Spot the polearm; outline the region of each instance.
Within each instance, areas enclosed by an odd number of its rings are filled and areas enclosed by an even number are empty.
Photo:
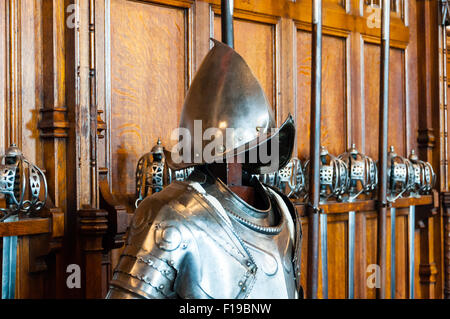
[[[226,44],[232,48],[234,48],[234,37],[233,20],[234,0],[221,0],[221,26],[222,38],[222,42]]]
[[[233,22],[234,0],[221,0],[221,30],[222,42],[234,49],[234,31]],[[227,184],[234,186],[242,186],[242,164],[238,162],[236,157],[231,160],[231,162],[227,162],[226,176]]]
[[[387,173],[388,139],[388,123],[389,89],[389,64],[390,42],[390,0],[382,0],[381,42],[380,85],[380,107],[379,130],[379,158],[380,178],[378,192],[378,206],[379,204],[378,229],[377,261],[380,268],[380,286],[377,290],[377,298],[384,299],[385,295],[386,271],[386,225],[387,203]]]
[[[320,188],[319,181],[320,159],[321,117],[321,83],[322,61],[322,0],[312,0],[312,70],[311,93],[311,114],[310,137],[310,163],[311,161],[308,214],[309,218],[308,241],[308,258],[307,265],[308,269],[307,288],[307,296],[313,299],[317,299],[318,291],[318,269],[319,237],[319,204]]]

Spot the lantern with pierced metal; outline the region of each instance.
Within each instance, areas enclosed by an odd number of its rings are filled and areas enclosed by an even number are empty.
[[[141,201],[150,194],[153,193],[160,192],[167,183],[165,183],[167,176],[165,161],[164,150],[160,139],[158,139],[157,144],[152,148],[150,152],[145,154],[139,159],[136,170],[136,193],[137,199],[135,205],[138,206]]]
[[[396,154],[393,146],[391,146],[388,155],[388,165],[387,169],[388,179],[388,200],[392,202],[399,198],[406,192],[412,189],[414,184],[415,176],[414,168],[411,161],[403,157]]]
[[[348,200],[352,201],[363,193],[369,193],[375,190],[378,182],[377,167],[374,161],[369,157],[359,152],[356,148],[355,144],[352,144],[352,147],[345,153],[340,155],[338,158],[343,160],[346,164],[348,168],[350,182],[348,191],[349,195]]]
[[[414,180],[410,188],[411,195],[420,195],[429,194],[434,186],[435,182],[435,174],[433,169],[430,163],[419,160],[418,156],[416,155],[414,150],[412,150],[409,159],[413,168],[414,174]]]
[[[334,197],[339,201],[343,199],[343,195],[348,191],[349,183],[350,182],[347,164],[342,160],[330,154],[326,148],[322,146],[320,154],[320,196],[322,201]],[[309,170],[310,162],[306,161],[304,170],[306,175],[309,176]],[[309,182],[307,179],[305,185],[306,186],[305,190],[309,189]]]
[[[28,214],[41,210],[45,205],[47,198],[47,184],[45,176],[41,169],[27,160],[23,155],[20,149],[13,144],[6,151],[4,155],[0,157],[0,193],[4,195],[7,207],[5,208],[0,208],[0,222],[5,220],[10,216],[22,213]],[[43,200],[41,200],[41,195],[42,191],[44,194]]]

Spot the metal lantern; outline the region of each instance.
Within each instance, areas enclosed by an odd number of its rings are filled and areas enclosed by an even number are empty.
[[[436,178],[434,171],[430,163],[419,160],[417,155],[416,155],[414,150],[412,150],[409,159],[413,168],[414,174],[414,179],[412,184],[410,188],[411,195],[420,195],[429,194],[434,186]]]
[[[350,182],[347,164],[342,160],[330,154],[326,148],[322,146],[320,154],[320,169],[319,173],[320,177],[320,194],[321,200],[326,200],[334,196],[338,200],[342,200],[343,195],[347,192]],[[307,176],[309,172],[309,161],[306,161],[304,171]],[[306,189],[309,189],[309,181],[307,180],[305,184]]]
[[[6,151],[4,155],[0,157],[0,193],[5,196],[7,208],[0,208],[0,223],[10,216],[22,213],[30,213],[40,211],[44,206],[47,199],[47,184],[45,176],[41,169],[27,160],[23,155],[20,149],[13,144]],[[44,199],[40,200],[40,195],[43,190],[44,194]]]
[[[160,139],[158,139],[157,144],[152,148],[150,152],[145,154],[139,159],[136,170],[136,193],[137,199],[135,203],[136,208],[142,200],[150,194],[153,193],[160,192],[164,187],[167,174],[165,171],[165,164],[164,147],[163,147]]]
[[[352,144],[352,147],[345,153],[337,157],[344,161],[348,167],[350,183],[348,191],[349,195],[348,200],[352,201],[363,193],[369,193],[375,190],[378,182],[377,167],[373,159],[359,152],[356,148],[355,144]]]
[[[396,154],[393,146],[391,146],[388,155],[388,165],[387,169],[388,179],[388,195],[387,199],[392,202],[399,198],[407,191],[413,188],[415,177],[414,166],[413,168],[412,162],[405,158]]]

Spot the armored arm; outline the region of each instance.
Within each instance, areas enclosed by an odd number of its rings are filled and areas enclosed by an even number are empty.
[[[186,250],[182,248],[186,245],[187,233],[185,226],[181,224],[178,214],[172,207],[156,194],[143,201],[137,210],[131,224],[128,240],[110,283],[110,289],[106,298],[111,299],[128,299],[135,298],[158,299],[176,298],[176,283],[180,276],[179,271],[182,266]]]

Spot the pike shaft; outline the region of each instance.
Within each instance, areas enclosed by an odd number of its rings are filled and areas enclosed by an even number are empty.
[[[313,28],[312,37],[312,64],[311,109],[311,115],[310,156],[311,161],[309,198],[310,202],[309,216],[310,230],[308,233],[309,250],[308,255],[308,274],[307,293],[309,297],[315,299],[317,298],[318,280],[319,222],[318,212],[320,189],[319,177],[320,163],[321,112],[321,83],[322,61],[322,0],[313,0],[312,5],[313,9],[312,14]]]
[[[222,38],[222,42],[233,48],[234,48],[234,37],[233,22],[234,0],[221,0],[221,16]]]
[[[378,236],[377,259],[381,270],[380,275],[380,287],[377,291],[377,297],[381,299],[385,299],[386,265],[386,225],[387,203],[387,173],[388,139],[388,124],[389,90],[389,67],[390,33],[390,0],[382,0],[382,7],[381,43],[380,84],[380,96],[379,149],[380,181],[378,191],[379,208],[378,225]]]

